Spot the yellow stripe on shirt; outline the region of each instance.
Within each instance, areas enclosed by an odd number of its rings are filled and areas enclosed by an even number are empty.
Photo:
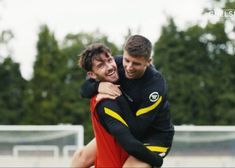
[[[104,107],[104,112],[108,115],[116,119],[128,127],[127,123],[126,123],[122,117],[114,111],[108,108]]]
[[[150,151],[157,152],[167,152],[168,148],[167,147],[155,146],[146,146],[146,149],[147,147]]]
[[[147,107],[139,109],[136,113],[136,116],[139,116],[148,112],[154,109],[159,105],[162,100],[162,96],[160,96],[158,100],[153,104]]]

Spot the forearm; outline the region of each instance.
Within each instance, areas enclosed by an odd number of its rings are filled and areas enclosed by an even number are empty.
[[[137,140],[131,135],[127,133],[122,133],[115,137],[120,145],[122,146],[124,150],[125,150],[131,155],[136,158],[153,166],[157,166],[159,167],[162,165],[163,161],[163,159],[159,156],[155,154],[146,148],[141,142]]]

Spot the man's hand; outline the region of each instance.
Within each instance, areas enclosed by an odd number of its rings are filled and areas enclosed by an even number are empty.
[[[113,100],[117,98],[118,96],[109,95],[109,94],[98,93],[96,97],[96,100],[97,102],[102,100],[105,99],[113,99]]]
[[[98,89],[98,91],[99,93],[111,95],[111,96],[116,97],[121,95],[121,93],[120,88],[119,90],[120,85],[116,85],[112,83],[108,82],[100,82]]]

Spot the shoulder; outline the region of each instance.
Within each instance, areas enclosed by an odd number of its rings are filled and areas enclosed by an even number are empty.
[[[111,99],[104,99],[102,100],[97,103],[97,107],[109,106],[113,104],[116,104],[116,101]]]
[[[96,109],[98,114],[102,114],[105,110],[105,109],[109,109],[114,110],[116,111],[118,107],[117,102],[115,100],[109,99],[105,99],[97,103]]]
[[[149,77],[146,83],[147,86],[151,88],[159,88],[161,86],[165,86],[166,84],[166,82],[163,76],[159,71],[152,67],[148,67],[146,71],[147,71]]]
[[[121,80],[125,78],[125,73],[123,65],[123,56],[118,55],[118,56],[113,57],[115,58],[115,61],[117,65],[119,75],[119,79]]]
[[[124,58],[120,55],[118,55],[114,57],[115,61],[118,65],[121,64],[122,64],[122,59]]]
[[[148,70],[149,79],[147,80],[145,81],[147,81],[144,86],[143,93],[144,94],[147,96],[151,97],[151,95],[157,95],[157,94],[161,95],[165,95],[167,89],[166,82],[163,76],[160,72],[153,68],[150,67],[146,70]]]

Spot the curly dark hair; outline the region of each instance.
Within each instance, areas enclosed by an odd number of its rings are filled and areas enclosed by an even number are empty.
[[[98,59],[99,55],[102,53],[109,54],[107,53],[111,54],[111,50],[108,47],[101,43],[96,43],[89,45],[85,50],[84,49],[80,55],[79,62],[78,62],[81,68],[82,68],[86,71],[91,71],[92,69],[92,60],[94,59]]]

